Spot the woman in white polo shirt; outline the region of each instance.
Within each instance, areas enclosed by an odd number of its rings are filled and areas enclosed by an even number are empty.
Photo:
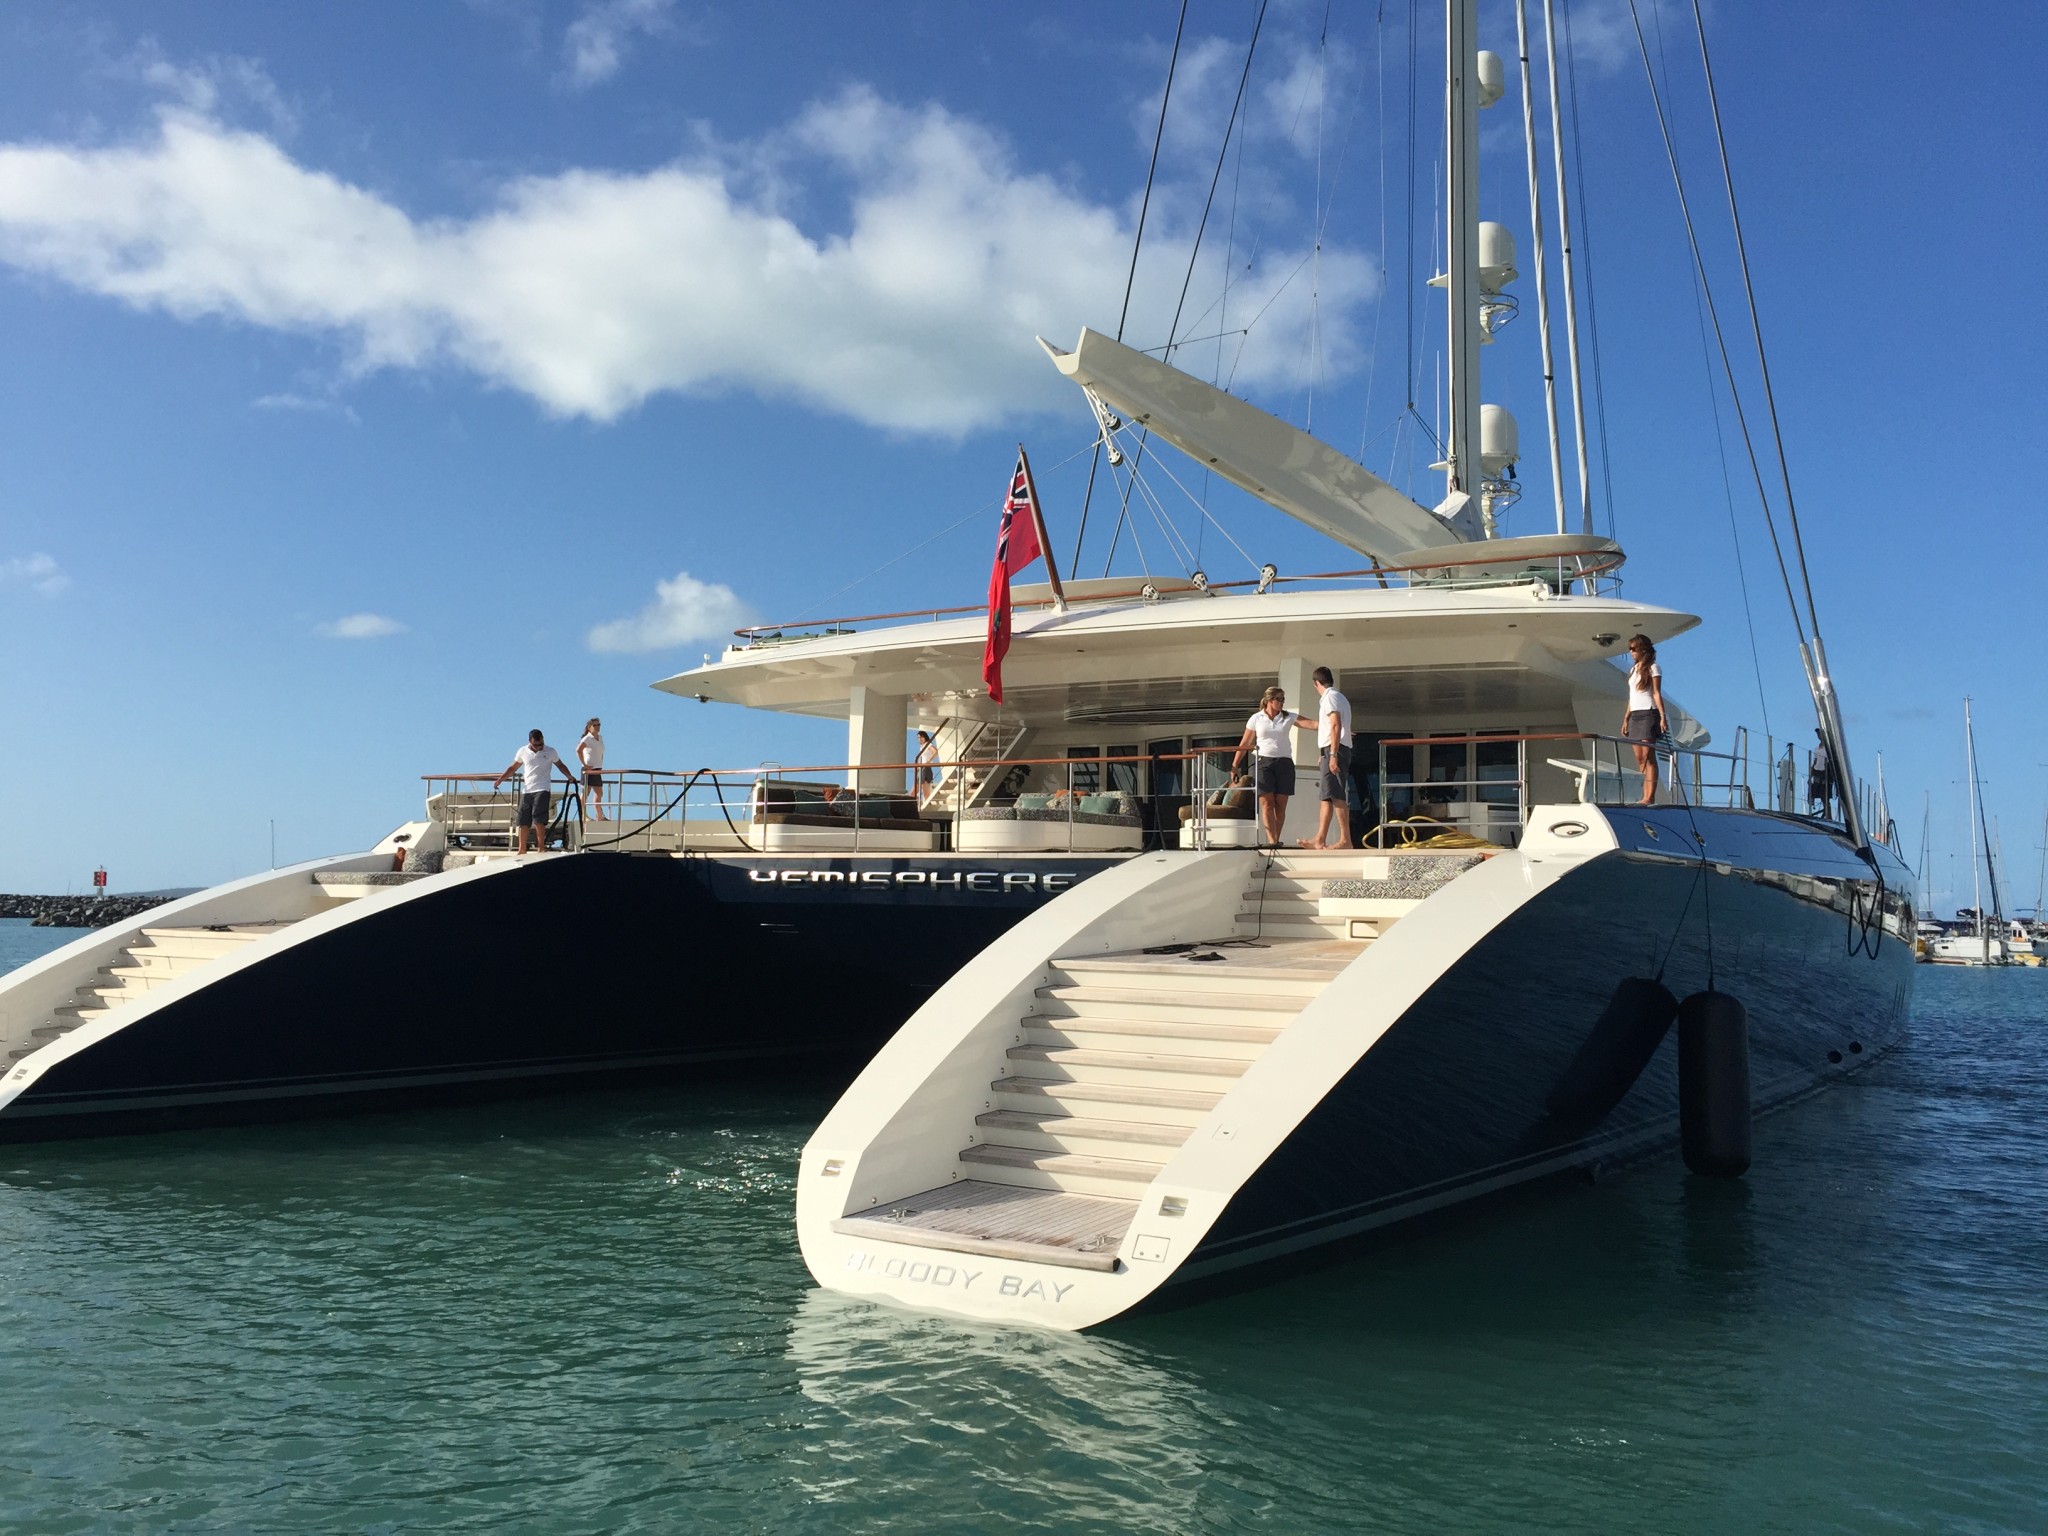
[[[1628,702],[1624,720],[1624,738],[1631,743],[1642,780],[1642,805],[1652,804],[1657,786],[1656,744],[1668,730],[1661,684],[1661,670],[1654,645],[1645,634],[1638,633],[1629,640]]]
[[[1255,750],[1255,788],[1267,843],[1278,846],[1288,801],[1295,788],[1292,730],[1306,724],[1300,715],[1285,708],[1285,692],[1276,685],[1265,689],[1258,711],[1250,717],[1232,762],[1233,777],[1239,774],[1246,752]]]

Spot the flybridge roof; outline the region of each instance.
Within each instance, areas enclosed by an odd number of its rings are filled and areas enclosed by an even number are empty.
[[[1408,697],[1410,710],[1440,713],[1450,700],[1469,699],[1475,708],[1537,703],[1508,697],[1524,687],[1565,698],[1575,689],[1615,690],[1621,674],[1600,662],[1619,654],[1628,636],[1641,631],[1660,643],[1699,624],[1693,615],[1602,596],[1556,595],[1527,586],[1468,589],[1426,587],[1358,588],[1218,596],[1184,591],[1149,600],[1075,603],[1065,614],[1047,608],[1017,613],[1004,669],[1005,717],[1079,719],[1087,709],[1164,719],[1171,700],[1245,714],[1285,658],[1299,657],[1337,669],[1356,701],[1384,686]],[[732,647],[718,660],[653,685],[677,695],[789,713],[844,719],[854,687],[912,697],[919,718],[994,717],[981,674],[986,618],[979,614]]]

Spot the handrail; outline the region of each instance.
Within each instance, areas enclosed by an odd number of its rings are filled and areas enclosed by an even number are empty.
[[[1053,766],[1071,763],[1137,763],[1187,761],[1237,750],[1235,746],[1192,749],[1188,752],[1072,757],[1019,758],[1015,757],[936,759],[920,765],[917,761],[795,765],[761,764],[731,768],[703,768],[686,772],[670,770],[614,769],[607,767],[599,771],[609,778],[614,775],[684,780],[693,776],[724,777],[907,770],[920,766],[936,767]],[[478,773],[421,774],[422,781],[491,781],[500,776],[495,771]]]
[[[1207,594],[1248,587],[1385,577],[1420,571],[1438,571],[1499,563],[1499,556],[1478,555],[1468,559],[1419,561],[1407,564],[1375,564],[1363,569],[1211,582],[1183,590]],[[789,629],[834,631],[843,626],[910,618],[947,616],[987,611],[984,602],[851,616],[765,623],[737,628],[731,633],[741,641],[780,636]],[[1606,574],[1624,562],[1619,550],[1588,548],[1557,550],[1537,558],[1545,564],[1598,556],[1596,563],[1574,567],[1567,580],[1576,581]],[[1105,603],[1142,598],[1151,582],[1147,580],[1132,588],[1068,599],[1068,608],[1084,603]],[[1014,610],[1054,607],[1054,599],[1050,596],[1012,601]]]
[[[902,839],[913,831],[930,833],[933,849],[959,848],[963,826],[974,818],[964,801],[947,807],[915,798],[917,767],[1001,772],[1018,768],[1064,781],[1047,808],[1066,830],[1046,843],[1044,851],[1152,846],[1186,824],[1193,846],[1208,846],[1210,796],[1227,786],[1222,771],[1193,769],[1170,781],[1117,774],[1126,765],[1198,763],[1230,757],[1235,743],[1173,752],[943,759],[924,765],[913,755],[900,762],[852,764],[758,764],[735,768],[703,768],[685,775],[661,770],[606,769],[610,815],[604,822],[589,818],[577,790],[564,785],[548,835],[568,849],[629,847],[651,852],[720,847],[755,853],[774,850],[774,827],[803,827],[799,839],[818,830],[810,800],[822,798],[843,820],[849,848],[907,849]],[[450,841],[465,851],[509,847],[508,809],[516,800],[516,785],[478,792],[501,775],[481,772],[427,774],[430,805],[445,793],[455,802],[448,815]],[[1133,804],[1138,813],[1128,821],[1130,842],[1091,843],[1082,824],[1105,825],[1083,802],[1094,794],[1116,795]],[[860,774],[905,775],[901,782],[870,788],[857,784]],[[763,789],[781,783],[799,792],[787,805],[764,796]]]

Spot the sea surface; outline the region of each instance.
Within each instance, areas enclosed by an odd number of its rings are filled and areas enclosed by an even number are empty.
[[[1356,1260],[1236,1296],[1074,1337],[961,1325],[848,1301],[813,1289],[792,1239],[793,1172],[799,1147],[835,1090],[831,1081],[629,1090],[270,1127],[0,1148],[0,1530],[7,1532],[1442,1532],[2044,1531],[2048,1509],[2048,970],[1921,970],[1910,1043],[1831,1092],[1759,1124],[1751,1176],[1731,1185],[1689,1179],[1674,1160],[1491,1208]],[[0,970],[74,936],[0,920]]]

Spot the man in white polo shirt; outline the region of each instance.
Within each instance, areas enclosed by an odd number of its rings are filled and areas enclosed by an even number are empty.
[[[545,851],[550,815],[552,770],[559,770],[573,788],[577,781],[556,750],[545,743],[542,731],[537,728],[529,732],[528,744],[517,753],[513,761],[492,783],[493,792],[515,771],[521,775],[521,790],[517,806],[517,854],[524,857],[530,845],[537,851]]]
[[[1305,849],[1350,848],[1349,785],[1353,746],[1352,711],[1348,700],[1334,685],[1334,677],[1329,667],[1316,667],[1311,676],[1319,697],[1318,725],[1320,807],[1318,828],[1314,840],[1299,843]],[[1333,819],[1336,826],[1337,840],[1330,840]]]

